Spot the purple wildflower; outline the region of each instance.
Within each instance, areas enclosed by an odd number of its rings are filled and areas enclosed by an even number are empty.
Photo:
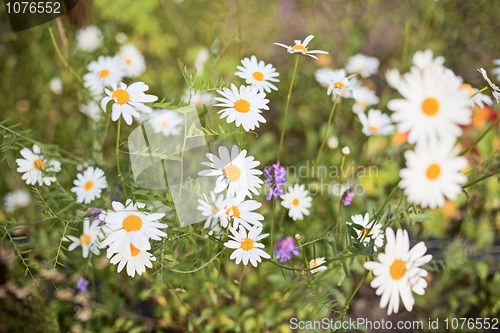
[[[92,208],[89,215],[90,215],[91,222],[95,222],[93,221],[98,220],[100,221],[99,225],[102,225],[104,223],[103,221],[99,219],[100,214],[104,211],[103,210],[99,208]]]
[[[352,202],[355,196],[355,192],[354,189],[350,188],[348,188],[342,195],[342,199],[344,207],[345,206],[349,206]]]
[[[279,195],[285,194],[285,192],[280,186],[286,184],[286,171],[284,167],[280,167],[280,162],[278,161],[277,163],[272,165],[272,167],[267,166],[264,170],[268,178],[265,182],[269,187],[269,192],[267,196],[266,195],[266,200],[270,201],[273,196],[276,201]]]
[[[78,281],[76,286],[79,291],[84,294],[87,293],[87,288],[89,284],[89,281],[82,277],[80,277]]]
[[[299,253],[299,248],[295,243],[294,239],[290,236],[283,236],[276,242],[275,246],[276,248],[274,252],[274,253],[281,263],[285,262],[293,257],[293,255],[298,255]]]

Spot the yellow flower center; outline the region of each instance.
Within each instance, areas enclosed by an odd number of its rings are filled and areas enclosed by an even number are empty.
[[[340,90],[343,90],[341,89],[345,86],[344,84],[340,82],[337,82],[333,84],[334,86],[335,87]]]
[[[264,75],[260,72],[254,72],[253,75],[254,79],[258,81],[263,81],[264,79]]]
[[[131,254],[133,257],[137,256],[140,252],[140,250],[136,248],[136,247],[131,244],[130,243]]]
[[[400,260],[395,260],[392,264],[390,268],[390,272],[391,276],[394,280],[399,280],[404,277],[404,276],[406,273],[406,263]]]
[[[440,166],[437,164],[432,164],[427,168],[426,175],[428,179],[433,180],[434,180],[440,176],[441,170]]]
[[[135,231],[139,230],[142,226],[143,222],[142,222],[141,218],[135,215],[131,215],[127,217],[126,217],[123,222],[123,229],[124,229],[129,232],[131,231]]]
[[[298,206],[299,205],[299,201],[296,197],[295,199],[293,199],[292,203],[294,206]]]
[[[362,237],[368,237],[372,235],[370,234],[368,234],[368,229],[364,228],[366,229],[363,229],[362,233]]]
[[[240,178],[241,174],[241,172],[239,168],[237,166],[233,165],[227,165],[229,166],[225,167],[224,172],[225,176],[227,177],[229,181],[236,181]]]
[[[370,126],[369,129],[371,132],[378,132],[378,128],[373,126]]]
[[[426,98],[422,103],[421,107],[424,114],[428,115],[429,116],[433,116],[438,113],[439,109],[440,106],[438,101],[434,98]]]
[[[250,107],[250,103],[248,101],[244,100],[239,100],[235,102],[234,107],[238,112],[242,113],[246,113],[248,112]]]
[[[34,165],[33,163],[35,169],[38,170],[44,170],[45,168],[45,164],[41,159],[37,159],[36,161],[35,159]]]
[[[106,78],[110,73],[109,70],[105,69],[104,69],[99,72],[99,76],[102,78]]]
[[[87,191],[93,188],[93,184],[94,185],[92,181],[87,181],[84,186],[84,189]]]
[[[117,103],[122,105],[127,103],[130,101],[130,97],[129,93],[125,90],[122,89],[118,89],[114,91],[112,95],[112,98],[116,98]]]
[[[469,96],[472,96],[473,94],[473,89],[471,85],[469,84],[463,84],[458,88],[461,90],[466,90],[468,92]]]
[[[306,48],[303,46],[298,44],[293,46],[292,50],[297,51],[303,54],[306,54],[307,52]]]
[[[313,260],[311,263],[311,268],[314,268],[318,265],[316,261]]]
[[[241,247],[242,249],[247,251],[252,250],[254,246],[253,243],[254,243],[252,239],[248,238],[245,238],[241,243]]]
[[[127,59],[125,60],[126,64],[130,65],[132,62],[130,59]]]
[[[164,127],[168,127],[169,125],[170,124],[166,121],[164,121],[160,124]]]
[[[229,215],[230,215],[231,210],[232,210],[232,214],[231,216],[239,218],[240,217],[240,213],[238,208],[236,206],[232,206],[226,209],[226,214]]]
[[[82,235],[81,237],[80,235],[79,241],[80,239],[80,243],[85,244],[89,244],[91,242],[91,238],[90,237],[86,235]]]

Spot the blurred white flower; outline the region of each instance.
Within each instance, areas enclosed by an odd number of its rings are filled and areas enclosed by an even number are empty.
[[[401,80],[401,76],[399,71],[397,68],[387,69],[385,76],[386,76],[387,84],[388,82],[389,86],[395,89],[398,89],[399,84]]]
[[[87,103],[88,104],[81,104],[78,106],[78,110],[89,117],[95,122],[99,121],[103,111],[102,109],[94,99],[89,99]]]
[[[445,60],[444,56],[439,56],[435,58],[433,56],[433,50],[428,49],[424,51],[418,51],[414,54],[413,59],[414,64],[419,70],[424,71],[433,70],[437,68],[442,66]]]
[[[383,114],[380,110],[370,109],[368,112],[368,116],[366,116],[364,112],[359,113],[358,116],[360,121],[363,126],[362,132],[367,136],[376,135],[388,135],[394,133],[394,125],[392,125],[390,117],[386,114]]]
[[[346,70],[350,73],[355,73],[359,74],[364,78],[368,77],[374,74],[378,71],[378,67],[380,63],[378,59],[374,57],[370,57],[360,53],[353,56],[349,57],[348,61],[346,65]]]
[[[199,51],[194,61],[194,65],[197,71],[197,75],[203,75],[204,71],[204,66],[205,62],[209,59],[209,53],[207,48],[206,47],[202,47]]]
[[[122,60],[124,65],[125,71],[125,77],[134,78],[140,76],[146,69],[145,59],[141,53],[135,45],[129,43],[122,46],[118,55]]]
[[[4,200],[5,211],[10,214],[14,213],[15,209],[23,208],[29,205],[31,201],[31,197],[28,190],[16,190],[11,192],[10,192],[5,195]]]
[[[355,100],[353,107],[353,112],[357,113],[364,112],[367,107],[375,104],[379,103],[379,99],[376,95],[374,91],[368,88],[364,87],[360,87],[352,91],[353,96]]]
[[[63,84],[61,79],[57,76],[54,76],[49,82],[49,87],[52,92],[57,95],[62,95],[63,91]]]
[[[120,44],[122,44],[126,42],[128,37],[127,36],[126,34],[122,32],[118,32],[117,34],[116,32],[115,38],[116,42]]]
[[[101,46],[102,41],[103,37],[102,34],[101,29],[96,26],[92,25],[81,29],[77,31],[76,35],[77,43],[77,47],[82,50],[88,52],[92,52]]]

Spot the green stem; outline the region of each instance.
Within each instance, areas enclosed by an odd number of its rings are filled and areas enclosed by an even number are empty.
[[[57,53],[65,68],[66,68],[71,72],[74,77],[80,81],[80,83],[83,83],[83,80],[69,64],[63,56],[58,47],[51,27],[49,27],[49,32],[54,46]]]
[[[243,148],[242,149],[243,143],[243,128],[241,125],[240,130],[240,141],[239,139],[240,152]]]
[[[360,281],[356,287],[353,292],[348,299],[346,303],[342,312],[341,321],[342,322],[343,322],[348,309],[349,309],[349,305],[351,301],[363,283],[367,276],[369,272],[367,269],[364,274]]]
[[[494,171],[487,174],[482,177],[479,178],[464,185],[461,187],[464,189],[476,184],[490,177],[500,173],[500,169],[498,169]]]
[[[341,193],[342,187],[342,176],[339,180],[339,207],[338,211],[336,224],[338,233],[337,237],[339,244],[341,241],[341,229],[342,229],[341,225],[341,221],[340,216],[341,218],[342,204],[342,194],[344,193]],[[342,159],[340,169],[342,173],[342,171],[345,161],[345,155],[342,155]]]
[[[333,117],[336,108],[338,97],[338,93],[335,98],[334,103],[332,107],[323,137],[323,139],[319,150],[316,157],[313,167],[317,166],[320,160],[321,155],[327,140],[328,134],[328,130],[332,121]]]
[[[287,96],[287,100],[283,122],[280,140],[277,157],[278,162],[279,161],[283,143],[285,131],[286,129],[286,125],[288,113],[290,100],[293,86],[298,66],[299,58],[299,54],[296,55],[296,60],[294,68],[288,94]]]
[[[237,302],[237,325],[236,332],[241,332],[242,328],[242,321],[240,320],[241,304],[241,296],[243,281],[244,274],[246,266],[245,264],[242,269],[241,274],[239,281],[238,297]]]
[[[241,9],[240,0],[238,0],[236,1],[237,9],[237,15],[238,33],[238,59],[241,59],[242,55],[241,48],[242,50],[242,42],[241,15]]]
[[[464,155],[477,145],[486,135],[489,131],[495,127],[500,121],[500,117],[498,117],[480,136],[470,145],[459,154],[459,156],[463,156]]]
[[[488,86],[485,86],[485,87],[475,93],[471,96],[470,97],[469,99],[472,99],[473,98],[480,93],[481,93],[487,89],[488,89]]]
[[[117,130],[116,145],[116,150],[115,152],[116,156],[116,160],[118,175],[122,183],[122,185],[124,192],[126,191],[125,188],[125,182],[121,171],[119,159],[119,144],[120,140],[121,122],[121,115],[120,118],[118,120]]]
[[[275,216],[276,204],[276,200],[273,199],[273,208],[272,215],[271,228],[271,232],[270,236],[271,238],[271,260],[274,259],[273,242],[274,226]]]

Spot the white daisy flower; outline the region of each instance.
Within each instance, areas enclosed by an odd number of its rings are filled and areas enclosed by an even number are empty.
[[[409,131],[408,142],[412,144],[431,141],[435,141],[439,138],[443,140],[449,140],[459,137],[462,133],[460,126],[471,124],[471,111],[466,93],[449,84],[441,67],[435,70],[422,72],[413,67],[411,72],[405,74],[399,86],[398,90],[404,99],[396,99],[389,101],[388,108],[394,112],[391,118],[397,125],[398,132],[405,133]]]
[[[138,208],[143,208],[145,204],[132,205],[131,199],[128,199],[125,206],[119,202],[115,201],[112,204],[114,211],[108,210],[107,214],[101,214],[99,219],[104,221],[108,236],[101,244],[102,248],[109,245],[109,251],[117,252],[121,245],[127,257],[131,256],[130,250],[132,245],[142,251],[146,251],[151,249],[149,239],[160,240],[162,236],[166,238],[167,234],[159,229],[163,228],[167,228],[167,224],[157,221],[164,217],[165,213],[147,213],[139,211]]]
[[[236,228],[230,228],[231,234],[233,235],[229,235],[230,240],[224,244],[227,248],[236,249],[231,255],[229,259],[234,260],[238,266],[241,261],[245,265],[247,265],[249,261],[255,267],[257,267],[257,262],[262,262],[261,258],[270,259],[270,255],[261,249],[266,246],[257,242],[270,234],[264,234],[260,235],[262,228],[252,228],[247,232],[241,225],[238,232]]]
[[[31,197],[28,190],[16,190],[11,192],[10,192],[5,195],[4,200],[5,211],[10,214],[13,214],[15,210],[20,209],[18,208],[23,208],[29,205],[31,201]]]
[[[101,191],[107,187],[106,177],[104,175],[104,171],[98,168],[90,167],[84,171],[83,174],[77,174],[77,179],[74,180],[74,187],[70,190],[75,193],[76,193],[78,202],[83,202],[84,204],[88,204],[96,198],[100,198],[101,194]]]
[[[122,80],[126,73],[123,61],[117,56],[112,57],[106,56],[100,56],[97,60],[89,63],[88,68],[89,72],[83,76],[84,86],[89,89],[93,96],[98,96],[102,95],[104,87],[109,85],[112,83],[116,84]]]
[[[379,103],[379,99],[376,95],[374,91],[368,88],[364,87],[360,87],[352,91],[353,96],[355,100],[353,107],[353,112],[356,113],[364,112],[367,107],[375,104]]]
[[[364,112],[359,113],[358,116],[360,121],[363,126],[362,132],[367,136],[376,135],[388,135],[394,133],[394,125],[392,125],[390,117],[386,114],[384,114],[379,110],[373,109],[368,110],[368,116],[366,116]]]
[[[49,82],[49,87],[52,92],[57,95],[61,95],[63,92],[63,84],[61,79],[57,76],[55,77],[53,77]]]
[[[78,106],[78,110],[92,119],[93,121],[98,122],[103,112],[102,109],[95,100],[91,99],[89,99],[87,103],[88,104],[81,104]]]
[[[325,271],[327,268],[327,266],[320,266],[326,262],[325,257],[318,257],[320,258],[313,259],[310,261],[309,266],[311,274],[314,274],[321,271]]]
[[[198,175],[203,176],[218,176],[214,192],[219,193],[228,188],[228,197],[243,197],[247,196],[252,199],[252,192],[257,195],[259,194],[257,188],[261,188],[262,181],[259,177],[263,172],[254,168],[260,165],[260,161],[255,161],[253,156],[246,157],[247,151],[243,149],[240,153],[237,146],[233,145],[230,156],[228,149],[223,146],[219,147],[219,157],[208,152],[206,155],[211,162],[202,162],[202,164],[211,168],[199,172]]]
[[[125,77],[135,78],[141,75],[146,69],[145,59],[141,53],[135,45],[129,43],[122,46],[118,55],[122,60],[124,65],[125,71]]]
[[[310,208],[312,199],[309,195],[309,191],[305,189],[305,185],[301,185],[295,184],[294,187],[290,186],[288,188],[288,192],[280,196],[282,200],[281,205],[289,210],[289,216],[294,220],[302,220],[304,216],[310,214],[308,208]]]
[[[69,235],[64,238],[63,237],[63,241],[70,241],[74,242],[68,246],[68,251],[73,251],[76,247],[81,246],[82,248],[82,254],[83,258],[87,258],[90,250],[91,251],[98,256],[99,252],[98,233],[100,229],[98,228],[100,221],[95,219],[91,224],[89,219],[85,219],[83,222],[83,233],[79,238]]]
[[[389,86],[395,89],[398,89],[399,83],[401,80],[401,76],[399,70],[396,68],[391,68],[393,69],[388,69],[385,74],[386,80]]]
[[[47,173],[59,172],[61,169],[61,165],[59,161],[51,160],[50,161],[46,160],[42,154],[41,149],[36,145],[33,146],[33,151],[27,148],[23,148],[20,152],[24,159],[15,159],[18,165],[17,172],[24,173],[21,178],[25,180],[27,185],[33,185],[37,184],[41,186],[43,184],[50,186],[51,183],[56,181],[56,178],[51,176],[47,176]]]
[[[120,82],[118,86],[114,83],[111,83],[112,90],[105,89],[107,96],[102,99],[101,104],[102,109],[106,112],[106,106],[111,101],[115,101],[112,105],[112,113],[111,117],[113,121],[117,121],[122,116],[125,122],[129,125],[131,125],[134,117],[140,117],[139,111],[146,113],[151,113],[151,108],[143,104],[146,103],[150,103],[158,100],[157,96],[145,94],[145,91],[149,90],[149,86],[142,82],[136,82],[127,87],[125,83]]]
[[[378,66],[380,65],[380,61],[376,58],[367,56],[360,53],[353,56],[349,57],[348,61],[346,65],[346,70],[350,73],[355,73],[359,74],[364,78],[368,77],[374,74],[378,71]]]
[[[162,133],[166,137],[178,135],[180,134],[183,128],[184,120],[180,113],[175,111],[169,110],[156,110],[148,123],[152,128],[155,133]]]
[[[482,75],[484,79],[489,85],[493,91],[492,92],[493,95],[497,102],[497,103],[500,102],[500,88],[495,84],[488,78],[487,73],[484,69],[485,68],[479,68],[481,69],[477,69]]]
[[[489,96],[482,93],[478,93],[480,89],[473,88],[470,84],[462,83],[459,88],[459,89],[466,91],[469,96],[469,105],[472,107],[477,106],[481,108],[484,108],[485,104],[490,106],[493,104],[493,100]],[[476,95],[473,97],[471,96]]]
[[[110,258],[110,263],[114,265],[118,264],[117,271],[118,273],[122,271],[126,264],[127,270],[127,275],[131,277],[135,277],[135,274],[142,275],[146,271],[146,267],[152,268],[152,261],[156,261],[156,258],[148,252],[144,250],[140,250],[132,244],[129,245],[130,254],[128,254],[121,248],[113,251],[110,247],[107,251],[107,257]]]
[[[237,229],[240,224],[248,230],[254,227],[261,227],[264,225],[260,222],[265,218],[260,214],[253,212],[262,206],[262,203],[252,200],[247,200],[245,201],[241,198],[228,198],[226,201],[226,206],[217,213],[216,217],[220,218],[220,222],[222,227],[226,228],[231,220],[233,221],[232,227]]]
[[[420,242],[410,249],[410,245],[407,231],[398,230],[395,236],[393,229],[389,227],[385,231],[387,241],[384,253],[377,254],[380,262],[368,261],[364,263],[365,269],[370,270],[375,276],[370,285],[376,289],[376,294],[381,296],[380,307],[385,308],[388,304],[388,315],[399,312],[399,299],[401,298],[405,307],[408,311],[412,311],[414,303],[413,292],[419,295],[424,295],[427,284],[424,278],[428,274],[425,270],[419,267],[429,262],[432,258],[432,255],[425,255],[427,249],[424,242]]]
[[[279,74],[274,67],[270,64],[266,64],[262,61],[258,61],[254,54],[250,59],[248,58],[241,60],[242,66],[236,66],[240,71],[234,74],[246,80],[246,83],[251,85],[258,89],[262,94],[265,90],[267,93],[271,93],[271,89],[278,90],[278,88],[270,82],[280,82],[276,78]]]
[[[245,131],[253,130],[259,127],[259,122],[265,123],[266,119],[261,115],[262,109],[269,110],[268,104],[269,100],[265,99],[266,95],[265,93],[259,93],[259,90],[251,86],[241,86],[239,91],[233,83],[230,89],[226,88],[216,91],[224,97],[215,97],[215,101],[222,102],[214,105],[225,108],[217,112],[219,113],[222,119],[227,117],[226,121],[229,123],[235,122],[236,127],[242,126]]]
[[[353,90],[354,87],[350,81],[356,74],[349,75],[351,76],[346,76],[346,72],[343,68],[339,70],[333,70],[326,73],[329,76],[322,78],[327,80],[328,84],[328,88],[327,93],[329,95],[333,93],[333,97],[337,94],[341,94],[341,96],[346,97],[351,97],[353,96],[343,96],[342,93]]]
[[[223,194],[216,196],[215,192],[211,191],[210,193],[211,201],[216,207],[212,206],[205,194],[203,194],[205,199],[198,199],[199,205],[197,208],[203,216],[207,217],[206,221],[203,228],[205,229],[209,228],[209,235],[211,235],[215,232],[217,232],[220,230],[218,213],[226,207],[226,200]]]
[[[366,213],[364,217],[360,214],[351,216],[352,222],[345,222],[350,225],[353,223],[359,226],[363,227],[363,230],[359,230],[355,228],[354,229],[358,235],[358,238],[363,238],[363,243],[367,244],[373,239],[375,240],[374,245],[374,251],[378,247],[383,247],[384,237],[382,230],[381,231],[382,225],[379,223],[374,223],[373,227],[368,235],[367,234],[371,225],[373,221],[370,221],[369,214],[370,213]]]
[[[204,72],[204,66],[205,62],[209,59],[209,52],[207,48],[206,47],[202,47],[198,52],[198,53],[194,61],[194,65],[197,71],[197,75],[201,76]]]
[[[126,42],[128,37],[125,33],[121,32],[117,32],[115,36],[115,41],[120,44],[122,44]]]
[[[442,207],[445,203],[445,197],[451,200],[455,200],[462,191],[461,185],[467,181],[467,177],[461,173],[468,165],[467,158],[460,156],[456,156],[459,151],[459,147],[453,147],[454,141],[434,143],[430,145],[425,144],[416,146],[414,151],[405,151],[406,167],[399,172],[401,179],[398,187],[403,188],[409,202],[415,203],[425,208],[428,207],[432,209],[438,207]]]
[[[214,96],[213,93],[209,92],[201,93],[196,94],[194,90],[191,91],[191,95],[189,89],[186,89],[183,97],[183,101],[184,101],[199,108],[201,108],[204,106],[210,107],[213,103]]]
[[[278,43],[273,43],[276,45],[286,48],[288,53],[292,54],[297,53],[301,53],[301,54],[309,56],[317,60],[318,58],[312,54],[328,54],[328,52],[319,50],[308,50],[307,47],[308,43],[315,37],[313,35],[309,35],[304,41],[303,43],[299,40],[294,41],[295,45],[293,46],[289,46],[284,44]]]
[[[435,58],[433,56],[433,50],[428,49],[424,51],[418,51],[414,54],[413,58],[413,62],[416,67],[421,71],[429,71],[437,68],[442,66],[445,60],[444,56],[439,56]]]
[[[101,46],[102,41],[103,37],[102,34],[101,29],[96,26],[92,25],[81,29],[77,31],[76,35],[77,45],[78,48],[86,52],[92,52]]]

